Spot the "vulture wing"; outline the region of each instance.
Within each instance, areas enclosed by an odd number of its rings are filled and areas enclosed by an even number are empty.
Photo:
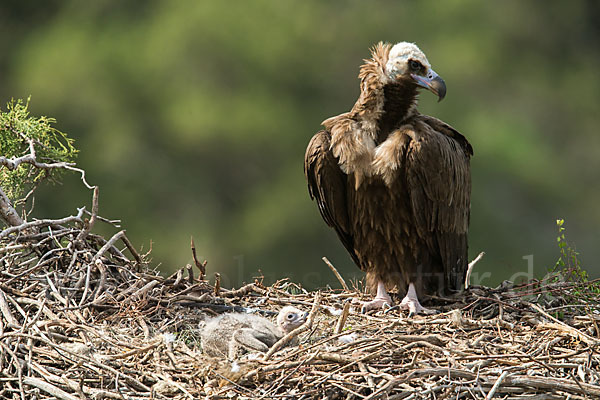
[[[330,227],[334,228],[338,236],[356,264],[360,265],[354,249],[354,241],[349,229],[350,225],[347,208],[347,175],[341,170],[337,160],[333,155],[330,149],[330,132],[323,130],[313,136],[309,144],[305,155],[304,170],[308,183],[310,197],[317,202],[319,210],[323,218]]]
[[[467,264],[467,236],[470,213],[470,175],[469,160],[472,153],[471,145],[459,132],[438,119],[420,115],[415,121],[414,138],[409,147],[406,160],[406,176],[410,190],[410,198],[417,231],[420,237],[426,241],[430,254],[439,254],[443,267],[447,288],[452,291],[459,290],[463,282]]]

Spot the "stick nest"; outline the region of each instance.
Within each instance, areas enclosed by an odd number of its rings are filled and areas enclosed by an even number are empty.
[[[358,289],[309,292],[286,279],[267,287],[259,280],[232,291],[206,281],[201,267],[197,277],[189,264],[168,278],[151,269],[130,244],[122,230],[109,240],[91,234],[82,209],[77,215],[59,220],[39,220],[0,232],[0,399],[92,399],[275,398],[300,399],[316,398],[395,399],[449,398],[482,399],[579,399],[600,397],[600,373],[598,297],[592,284],[548,279],[517,286],[507,283],[493,289],[475,286],[453,299],[429,298],[429,307],[440,311],[437,315],[409,317],[399,310],[362,315],[350,300],[366,296]],[[204,357],[197,328],[206,316],[230,311],[259,312],[269,318],[285,304],[311,311],[308,322],[265,354],[247,355],[236,361]]]

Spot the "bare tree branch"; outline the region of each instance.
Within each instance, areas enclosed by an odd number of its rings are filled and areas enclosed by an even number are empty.
[[[12,205],[10,201],[0,186],[0,218],[7,224],[11,226],[18,226],[23,224],[24,222],[18,214]]]
[[[91,216],[89,220],[85,225],[84,229],[80,232],[77,238],[78,241],[84,240],[90,232],[94,225],[96,221],[98,212],[98,206],[99,188],[94,186],[92,205],[92,209]]]
[[[52,163],[46,163],[38,162],[35,158],[35,154],[30,154],[32,153],[16,158],[9,159],[5,157],[0,157],[0,165],[6,166],[10,170],[15,170],[21,163],[30,164],[37,168],[48,170],[48,169],[63,168],[73,167],[75,163],[60,162]]]
[[[60,225],[72,222],[77,222],[82,223],[82,216],[85,208],[78,208],[78,214],[59,219],[47,219],[35,220],[31,222],[25,222],[19,225],[13,226],[4,230],[0,232],[0,239],[6,237],[12,233],[22,231],[26,229],[37,227],[45,226]]]

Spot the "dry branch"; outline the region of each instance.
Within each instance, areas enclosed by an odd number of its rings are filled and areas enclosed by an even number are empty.
[[[204,280],[206,275],[206,269],[207,261],[202,262],[202,263],[198,260],[196,252],[196,249],[194,241],[192,236],[191,241],[191,247],[193,259],[196,266],[199,269],[200,273],[199,280]]]
[[[475,259],[470,262],[467,267],[467,270],[465,276],[465,280],[464,285],[465,289],[468,289],[470,285],[470,278],[473,270],[475,266],[482,258],[485,254],[485,252],[480,252]]]
[[[325,263],[331,270],[342,286],[342,287],[345,291],[349,291],[349,289],[345,281],[334,266],[333,265],[328,259],[327,257],[322,257],[322,259]]]
[[[47,219],[35,220],[31,222],[26,222],[19,225],[10,227],[5,229],[0,232],[0,239],[5,238],[12,234],[16,232],[21,232],[32,228],[36,228],[52,226],[58,226],[67,224],[75,222],[82,223],[82,218],[85,208],[83,207],[78,209],[78,214],[59,219]]]
[[[92,208],[90,220],[85,223],[84,229],[82,229],[77,237],[78,241],[84,240],[90,232],[94,226],[97,218],[98,213],[99,201],[99,188],[96,186],[93,191]]]
[[[0,217],[4,222],[10,226],[18,226],[23,224],[24,222],[21,218],[18,213],[14,208],[6,195],[0,186]]]
[[[335,327],[334,334],[339,334],[343,330],[350,311],[350,302],[346,301],[348,302],[345,302],[344,307],[340,316],[339,317]]]
[[[80,400],[76,395],[72,395],[53,385],[43,380],[36,378],[30,377],[23,378],[23,385],[29,385],[40,389],[50,394],[56,398],[64,400]]]

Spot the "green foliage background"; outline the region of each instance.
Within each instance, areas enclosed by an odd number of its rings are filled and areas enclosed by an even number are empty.
[[[448,86],[448,96],[439,105],[429,93],[422,94],[420,111],[442,118],[467,136],[475,148],[470,245],[472,257],[484,249],[487,254],[473,274],[491,285],[528,268],[523,256],[533,254],[537,272],[554,265],[557,255],[554,221],[565,218],[570,241],[576,243],[585,268],[598,277],[600,209],[600,101],[600,3],[593,1],[374,1],[144,1],[75,1],[21,2],[13,0],[0,4],[0,102],[32,96],[31,113],[56,117],[58,128],[77,140],[79,166],[87,170],[89,183],[101,185],[100,212],[104,217],[121,218],[132,240],[148,248],[152,240],[154,258],[166,272],[190,262],[189,237],[193,234],[200,256],[209,260],[209,270],[222,272],[225,286],[247,280],[261,269],[269,281],[288,275],[310,287],[334,281],[320,258],[326,254],[346,277],[358,272],[309,199],[301,168],[306,144],[325,118],[348,110],[358,95],[357,69],[376,41],[416,41]],[[60,190],[50,187],[38,195],[35,213],[39,216],[64,216],[92,197],[73,175]]]
[[[77,152],[73,145],[73,140],[52,126],[56,122],[53,118],[29,116],[28,103],[21,100],[12,100],[6,104],[6,109],[0,107],[0,155],[9,159],[13,159],[31,154],[30,143],[32,140],[36,161],[42,163],[48,163],[61,162],[72,163],[76,156]],[[46,178],[54,180],[65,169],[43,169],[35,167],[27,163],[22,163],[14,169],[0,168],[0,180],[3,190],[15,207],[20,210],[18,205],[28,192]],[[22,204],[25,208],[26,204]]]

